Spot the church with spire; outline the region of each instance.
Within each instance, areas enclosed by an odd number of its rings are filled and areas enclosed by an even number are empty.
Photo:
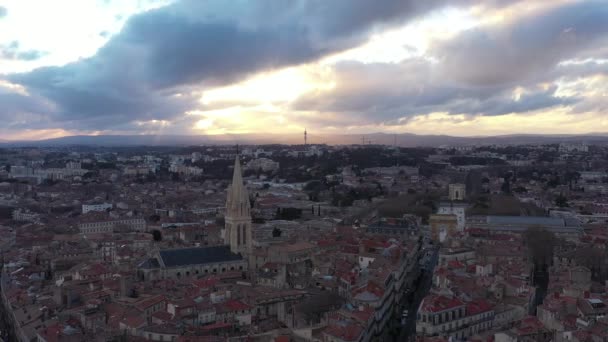
[[[246,272],[249,266],[252,244],[252,230],[251,207],[248,192],[243,182],[241,167],[238,154],[236,155],[234,167],[232,184],[228,187],[227,194],[224,233],[224,245],[204,247],[195,247],[168,249],[159,250],[138,265],[138,275],[141,280],[169,279],[176,279],[193,276],[203,276],[209,274],[220,274],[225,272],[238,271]]]
[[[230,246],[230,250],[234,253],[239,253],[245,257],[249,256],[251,252],[252,240],[252,229],[251,206],[248,192],[243,182],[240,163],[238,154],[235,160],[232,183],[228,188],[227,193],[224,234],[224,240],[226,244]]]

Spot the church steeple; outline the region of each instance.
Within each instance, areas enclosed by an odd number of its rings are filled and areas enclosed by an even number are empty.
[[[234,217],[246,217],[250,218],[250,205],[248,192],[243,182],[241,167],[238,155],[235,160],[232,183],[228,189],[227,201],[226,205],[227,211],[227,215]]]
[[[233,194],[238,194],[239,196],[242,192],[243,188],[243,183],[241,167],[238,155],[236,156],[234,165],[232,182],[231,186]]]
[[[243,183],[242,172],[238,154],[235,159],[232,183],[228,189],[226,205],[225,226],[225,243],[229,244],[232,251],[236,253],[248,254],[251,248],[251,216],[250,212],[251,206],[247,189]]]

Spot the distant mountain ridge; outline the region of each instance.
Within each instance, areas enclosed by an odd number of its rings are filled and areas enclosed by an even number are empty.
[[[368,144],[396,145],[404,147],[412,147],[419,146],[436,147],[444,145],[464,146],[469,145],[492,144],[522,144],[571,142],[608,143],[608,133],[593,133],[576,135],[562,134],[540,135],[530,134],[521,134],[490,136],[461,137],[445,135],[420,135],[409,133],[394,134],[380,133],[372,133],[368,134],[335,134],[315,135],[309,134],[308,144],[360,144],[364,141]],[[0,140],[0,146],[67,146],[74,145],[97,146],[172,146],[238,144],[303,144],[303,137],[294,134],[290,135],[276,134],[228,134],[224,135],[80,135],[32,141],[14,141]]]

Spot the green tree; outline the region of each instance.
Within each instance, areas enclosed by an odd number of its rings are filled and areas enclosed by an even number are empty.
[[[160,230],[155,229],[152,231],[153,239],[154,241],[158,242],[162,241],[162,234]]]
[[[557,242],[555,235],[541,227],[531,227],[524,232],[524,241],[527,248],[529,259],[537,266],[549,266],[552,262],[554,248]]]
[[[567,198],[561,194],[555,198],[555,204],[559,207],[561,208],[569,206]]]
[[[272,236],[275,237],[280,237],[282,233],[282,232],[279,228],[275,227],[272,232]]]

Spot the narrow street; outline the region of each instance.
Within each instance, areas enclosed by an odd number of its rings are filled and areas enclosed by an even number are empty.
[[[434,268],[437,264],[438,256],[438,248],[434,246],[432,248],[432,255],[424,266],[420,270],[417,281],[415,282],[411,293],[405,296],[402,305],[403,308],[396,315],[394,319],[399,325],[399,335],[393,341],[414,341],[416,336],[416,318],[418,308],[422,300],[428,293],[432,284],[432,277]],[[403,309],[406,309],[408,310],[408,317],[405,324],[401,324]]]

